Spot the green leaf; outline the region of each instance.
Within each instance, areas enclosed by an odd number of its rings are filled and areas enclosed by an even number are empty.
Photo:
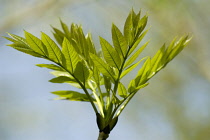
[[[95,65],[100,72],[104,75],[111,78],[114,82],[116,78],[116,77],[113,71],[109,66],[110,65],[106,65],[108,64],[104,62],[101,58],[94,54],[91,54],[90,52],[90,56]]]
[[[168,58],[168,56],[171,52],[173,48],[175,45],[177,38],[176,36],[171,42],[169,46],[167,47],[166,51],[166,55]]]
[[[92,40],[91,34],[90,33],[86,35],[88,36],[86,38],[88,47],[91,53],[96,54],[96,50],[94,44]]]
[[[81,50],[81,54],[85,59],[86,60],[90,59],[89,58],[89,55],[90,49],[88,45],[84,34],[83,31],[82,27],[81,26],[77,29],[77,33],[78,37],[77,40],[78,46],[79,46]]]
[[[42,41],[33,35],[29,33],[26,31],[25,32],[25,36],[27,44],[36,52],[42,55],[47,56],[48,56],[48,53],[46,47],[42,42]]]
[[[35,57],[38,57],[43,58],[43,55],[41,55],[35,52],[31,49],[30,48],[26,48],[23,44],[17,43],[12,44],[6,45],[9,46],[17,50],[27,54],[31,55]]]
[[[136,86],[137,85],[135,80],[131,80],[128,87],[128,91],[131,95],[131,93],[135,93],[139,90],[147,86],[149,83],[146,83]]]
[[[100,37],[100,43],[102,47],[102,49],[104,56],[105,59],[108,64],[116,68],[120,69],[121,65],[121,60],[119,55],[117,51],[104,39]]]
[[[52,92],[52,93],[61,97],[56,99],[62,99],[74,101],[85,101],[89,102],[89,100],[86,94],[83,94],[76,91],[56,91]]]
[[[9,46],[17,50],[27,54],[31,55],[35,57],[43,57],[43,56],[36,52],[31,49],[26,42],[27,41],[23,38],[19,36],[12,34],[8,33],[8,36],[9,34],[12,38],[7,37],[3,37],[6,39],[14,43],[12,44],[6,45]]]
[[[73,73],[75,69],[77,64],[80,60],[78,55],[74,48],[71,44],[68,39],[64,38],[64,40],[62,46],[62,52],[65,58],[66,63],[65,68],[67,68],[71,74]]]
[[[100,73],[96,67],[93,67],[93,78],[97,85],[100,85],[101,78]]]
[[[138,86],[145,83],[149,78],[149,76],[151,69],[151,59],[149,58],[145,61],[145,65],[144,63],[145,67],[144,65],[143,68],[140,81],[139,80]]]
[[[36,66],[44,68],[46,68],[58,71],[64,71],[64,69],[59,66],[52,64],[36,64]]]
[[[61,76],[65,76],[68,77],[73,78],[72,75],[71,76],[68,72],[64,71],[54,71],[50,72],[51,74],[57,77]]]
[[[138,21],[138,26],[136,30],[135,36],[138,37],[142,32],[146,26],[148,18],[148,16],[146,15]]]
[[[78,62],[75,70],[74,75],[78,80],[84,84],[86,83],[86,82],[89,78],[90,73],[88,69],[82,62]]]
[[[142,40],[148,31],[147,29],[146,31],[145,31],[136,39],[134,43],[131,47],[129,51],[129,52],[128,56],[133,52]]]
[[[12,42],[17,43],[18,43],[18,41],[12,38],[3,36],[3,38],[4,38]],[[20,42],[20,44],[21,44],[21,43]]]
[[[14,47],[22,49],[26,49],[34,51],[27,45],[29,44],[27,44],[25,39],[19,36],[12,34],[9,33],[7,34],[13,38],[5,37],[4,38],[6,39],[14,43],[15,44],[10,45],[12,44],[8,45],[9,46]]]
[[[120,82],[118,85],[118,92],[119,96],[124,97],[122,98],[126,98],[128,95],[127,96],[127,91],[124,85]]]
[[[60,18],[60,22],[63,30],[66,35],[67,38],[70,38],[71,36],[70,31],[67,25],[63,22],[62,21]]]
[[[120,75],[120,80],[122,78],[130,72],[140,64],[143,60],[147,58],[148,57],[145,57],[143,58],[136,63],[130,66],[122,72],[121,77]]]
[[[110,78],[106,76],[103,76],[104,82],[105,87],[107,92],[109,93],[111,89],[111,85],[112,86]]]
[[[150,71],[149,72],[151,64],[151,60],[149,56],[146,61],[144,63],[141,69],[139,70],[137,75],[134,81],[134,83],[130,83],[132,87],[135,83],[135,87],[134,85],[135,88],[142,84],[144,84],[148,79],[148,77],[147,77]]]
[[[56,83],[70,83],[75,82],[75,79],[73,79],[69,77],[64,76],[61,76],[54,78],[50,80],[49,81],[49,82]]]
[[[147,42],[139,48],[126,62],[124,66],[124,68],[125,68],[131,64],[137,59],[140,54],[145,48],[148,44],[150,42]]]
[[[116,50],[120,55],[121,57],[122,55],[124,59],[125,58],[128,47],[128,45],[125,38],[122,34],[120,30],[113,24],[112,27],[112,38],[114,46]]]
[[[61,63],[59,64],[63,63],[61,62],[62,58],[62,54],[60,49],[56,44],[49,36],[42,32],[41,37],[42,42],[43,42],[46,47],[48,51],[48,57],[52,60],[57,63]]]
[[[144,83],[146,84],[139,85],[138,88],[137,86],[135,90],[138,90],[136,92],[141,89],[147,86],[148,85],[150,84],[148,83]]]
[[[51,73],[51,74],[57,77],[66,77],[70,79],[68,79],[69,81],[65,83],[71,84],[70,85],[75,87],[81,89],[81,87],[78,82],[74,80],[74,77],[67,72],[61,71],[54,71],[49,73]]]
[[[59,44],[61,46],[62,46],[63,38],[64,40],[65,34],[63,32],[56,28],[52,27],[54,31],[54,33],[53,34],[56,40]]]
[[[134,30],[133,32],[133,21],[132,17],[134,13],[132,12],[130,12],[125,22],[124,29],[124,36],[127,41],[128,45],[130,46],[133,41],[133,36],[134,38],[133,34]]]
[[[168,63],[170,61],[181,52],[188,43],[190,40],[190,38],[189,40],[187,35],[185,38],[183,37],[179,39],[180,40],[176,42],[174,47],[171,51],[167,59]]]
[[[150,78],[155,75],[155,73],[159,71],[160,69],[164,67],[165,63],[166,62],[162,59],[165,54],[165,43],[161,48],[155,55],[151,60],[151,67],[150,74],[149,78]]]
[[[138,14],[133,16],[133,27],[135,28],[136,32],[139,31],[137,30],[139,26],[138,27],[140,19],[141,11],[139,11]]]
[[[136,82],[135,81],[137,80],[134,79],[132,80],[131,80],[128,86],[128,91],[129,93],[133,93],[135,91],[136,87]]]
[[[7,34],[12,37],[14,40],[9,40],[15,43],[17,43],[17,42],[22,44],[26,44],[24,45],[28,46],[25,38],[19,36],[9,33]]]

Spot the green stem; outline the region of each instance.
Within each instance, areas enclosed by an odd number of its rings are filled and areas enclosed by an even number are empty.
[[[96,114],[97,113],[98,113],[97,109],[91,98],[91,97],[88,92],[86,88],[79,82],[81,81],[77,82],[79,83],[86,95],[87,95],[90,102]]]
[[[125,56],[122,64],[120,70],[119,68],[119,72],[117,80],[115,82],[114,91],[113,89],[114,96],[113,97],[117,96],[116,95],[116,93],[118,88],[118,84],[120,80],[120,77],[123,71],[123,68],[128,57],[128,55],[130,51],[130,47],[131,48],[130,46]],[[113,98],[112,99],[113,101]]]
[[[112,104],[112,100],[116,97],[116,93],[118,88],[119,80],[120,82],[120,77],[123,71],[123,68],[127,59],[128,58],[131,47],[129,46],[128,45],[128,50],[124,58],[124,60],[119,71],[119,74],[117,80],[116,80],[113,92],[114,96],[113,94],[111,101]],[[109,119],[110,121],[114,116],[114,115],[119,107],[122,103],[119,103],[121,104],[116,107],[115,108],[113,112],[112,113],[112,114]],[[124,102],[126,99],[123,101]]]
[[[122,104],[119,105],[118,107],[116,108],[116,112],[118,109],[124,103],[123,107],[119,109],[119,111],[118,111],[117,116],[119,116],[121,113],[125,108],[129,102],[131,100],[136,93],[136,92],[135,93],[131,93],[129,97],[125,99],[124,101],[122,102]],[[125,103],[124,102],[125,102]]]
[[[63,66],[62,65],[61,63],[55,63],[61,67],[67,72],[71,75],[73,76],[73,77],[78,83],[80,85],[87,96],[96,114],[97,113],[98,113],[97,109],[94,103],[93,104],[93,99],[92,101],[91,97],[86,88],[85,85],[84,85],[70,72]]]
[[[99,132],[99,135],[97,140],[106,140],[109,136],[109,134],[105,134],[104,132]]]

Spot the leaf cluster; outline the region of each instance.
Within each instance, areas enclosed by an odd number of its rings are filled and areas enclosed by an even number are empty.
[[[171,60],[181,52],[188,43],[190,39],[186,36],[177,40],[176,38],[167,46],[164,44],[153,57],[148,56],[138,60],[136,60],[149,43],[147,42],[139,47],[138,46],[146,34],[148,30],[144,30],[147,24],[148,16],[146,15],[141,18],[141,11],[136,13],[132,10],[129,14],[125,22],[123,32],[115,25],[113,24],[111,29],[112,37],[112,44],[100,36],[99,38],[102,51],[97,53],[90,33],[85,35],[81,26],[75,24],[71,24],[70,29],[66,24],[61,21],[62,30],[52,27],[54,36],[57,42],[56,44],[49,36],[42,32],[41,33],[41,38],[38,38],[26,31],[24,31],[26,37],[22,37],[8,33],[9,37],[4,37],[12,42],[9,46],[17,50],[33,56],[46,59],[54,63],[51,64],[37,64],[37,66],[53,70],[52,74],[56,77],[49,81],[55,83],[67,83],[75,87],[83,90],[83,94],[77,91],[56,91],[51,93],[58,95],[58,99],[77,101],[83,101],[90,102],[97,116],[97,123],[101,132],[109,133],[113,128],[117,122],[118,117],[128,103],[137,92],[148,85],[148,80],[152,78],[155,74],[165,67]],[[129,73],[141,63],[143,63],[135,78],[131,80],[128,86],[124,85],[121,81],[125,75]]]

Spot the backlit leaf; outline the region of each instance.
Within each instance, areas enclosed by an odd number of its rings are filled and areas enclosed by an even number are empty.
[[[149,78],[151,78],[151,76],[152,76],[158,71],[162,68],[163,68],[165,61],[162,59],[165,52],[165,43],[161,48],[155,55],[151,60],[151,66],[150,77]]]
[[[131,64],[137,59],[140,54],[145,48],[149,42],[147,42],[139,48],[126,62],[124,66],[124,68],[125,68]]]
[[[100,43],[102,47],[102,49],[104,56],[105,59],[108,64],[116,68],[120,69],[121,64],[121,60],[119,55],[117,51],[104,39],[100,37]]]
[[[91,34],[89,34],[91,33],[87,34],[86,38],[88,47],[90,52],[94,54],[96,54],[96,50],[94,44],[92,40]]]
[[[67,68],[71,74],[73,73],[75,69],[77,64],[80,60],[78,55],[74,48],[68,40],[69,39],[64,38],[64,40],[62,46],[62,52],[65,58],[66,63],[65,68]]]
[[[147,58],[148,57],[145,57],[143,58],[136,63],[130,66],[123,71],[120,77],[120,79],[124,77],[124,76],[130,72],[140,64],[143,60]]]
[[[52,74],[57,77],[64,77],[71,78],[67,80],[69,81],[66,83],[70,84],[70,85],[75,87],[81,89],[81,87],[77,81],[73,79],[75,78],[67,72],[61,71],[52,71],[54,72],[49,72]]]
[[[129,55],[128,53],[129,56],[136,48],[142,40],[148,31],[149,30],[147,30],[143,32],[137,39],[131,47],[129,51]]]
[[[125,22],[124,29],[124,36],[127,41],[128,45],[130,46],[133,40],[133,19],[132,18],[133,14],[131,11]]]
[[[52,27],[54,31],[54,33],[53,34],[56,40],[59,44],[61,47],[62,45],[63,40],[66,35],[61,31],[58,29],[54,27]]]
[[[149,67],[150,69],[151,60],[149,56],[146,61],[144,63],[140,70],[139,70],[137,75],[135,79],[135,81],[136,82],[132,83],[133,85],[135,83],[135,87],[137,87],[142,84],[148,80],[147,75],[149,72]]]
[[[78,62],[76,68],[74,72],[74,76],[80,81],[81,81],[84,85],[87,80],[88,80],[90,73],[88,69],[82,62]]]
[[[27,54],[31,55],[35,57],[38,57],[43,58],[43,55],[41,55],[38,53],[29,48],[28,48],[24,45],[20,43],[16,43],[12,44],[6,45],[9,46],[17,50]]]
[[[42,55],[47,56],[48,56],[48,53],[46,47],[39,38],[38,38],[31,34],[26,31],[25,30],[25,35],[27,44],[36,52]]]
[[[94,80],[96,83],[96,84],[100,85],[101,78],[99,70],[95,67],[93,67],[93,76]]]
[[[107,92],[109,93],[111,89],[112,84],[110,78],[106,76],[103,76],[104,82],[105,87]]]
[[[101,58],[94,54],[91,54],[90,52],[90,56],[95,65],[100,72],[104,75],[111,78],[114,82],[116,78],[114,71],[113,73],[113,70],[109,67],[110,66],[106,64]]]
[[[59,66],[52,64],[36,64],[36,66],[44,68],[46,68],[58,71],[64,71],[64,69]]]
[[[48,57],[52,60],[57,63],[61,63],[59,64],[63,63],[61,61],[62,54],[60,49],[56,44],[49,36],[42,32],[41,37],[42,42],[43,42],[46,47],[48,51]]]
[[[18,42],[19,43],[27,45],[26,39],[22,37],[13,34],[14,34],[8,33],[9,36],[11,36],[14,39],[13,41],[11,40],[10,41],[14,42],[14,43],[17,43]],[[14,40],[16,40],[14,41]],[[16,41],[16,42],[15,42]]]
[[[118,86],[118,92],[119,96],[123,97],[124,98],[128,97],[127,96],[127,91],[125,87],[122,83],[119,83]]]
[[[73,78],[72,75],[71,76],[68,72],[64,71],[54,71],[50,72],[51,74],[57,77],[61,76],[65,76],[68,77]]]
[[[125,38],[122,34],[120,30],[113,24],[112,27],[112,38],[114,46],[116,50],[120,55],[121,57],[122,55],[124,59],[125,56],[127,51],[128,46],[127,42]]]
[[[151,69],[151,60],[149,57],[145,62],[145,68],[143,65],[143,73],[142,71],[140,82],[139,81],[138,86],[145,83],[148,79]]]
[[[89,100],[86,94],[83,94],[76,91],[53,91],[55,92],[50,92],[52,93],[59,96],[61,98],[56,98],[58,99],[62,99],[74,101],[85,101],[89,102]]]
[[[148,84],[149,86],[149,83],[145,83],[145,84],[140,85],[137,87],[136,88],[137,91],[147,86]]]
[[[132,80],[131,80],[128,86],[128,91],[129,93],[133,93],[135,91],[136,87],[136,83],[134,82],[137,80],[134,79]]]
[[[70,38],[70,31],[67,25],[63,22],[62,21],[61,19],[60,21],[61,25],[64,32],[67,38]]]
[[[183,37],[179,39],[180,40],[176,42],[174,47],[171,51],[167,59],[168,63],[170,61],[184,49],[185,46],[186,48],[186,46],[190,40],[192,38],[188,39],[188,36],[185,37]]]
[[[64,76],[61,76],[54,78],[50,80],[49,81],[49,82],[56,83],[68,83],[75,82],[75,79],[73,79],[69,77]]]

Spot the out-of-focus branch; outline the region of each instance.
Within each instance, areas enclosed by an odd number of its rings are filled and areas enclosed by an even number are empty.
[[[20,22],[25,19],[32,16],[35,17],[42,15],[44,12],[46,10],[50,8],[55,4],[56,0],[47,0],[43,1],[39,4],[35,5],[32,7],[26,7],[22,9],[20,9],[14,14],[7,16],[2,25],[0,28],[1,33],[2,31],[7,31],[15,26]]]
[[[5,32],[12,28],[16,26],[23,21],[28,18],[33,17],[33,18],[40,17],[46,14],[47,13],[51,12],[51,13],[53,16],[56,12],[56,15],[60,15],[58,13],[66,6],[71,4],[72,5],[76,5],[77,3],[77,6],[72,7],[71,10],[75,9],[82,6],[86,6],[95,2],[98,2],[98,0],[92,0],[94,1],[86,0],[81,1],[69,0],[60,0],[62,1],[54,0],[46,0],[31,7],[26,7],[15,12],[15,14],[7,15],[3,21],[4,21],[1,26],[0,29],[1,32]]]

